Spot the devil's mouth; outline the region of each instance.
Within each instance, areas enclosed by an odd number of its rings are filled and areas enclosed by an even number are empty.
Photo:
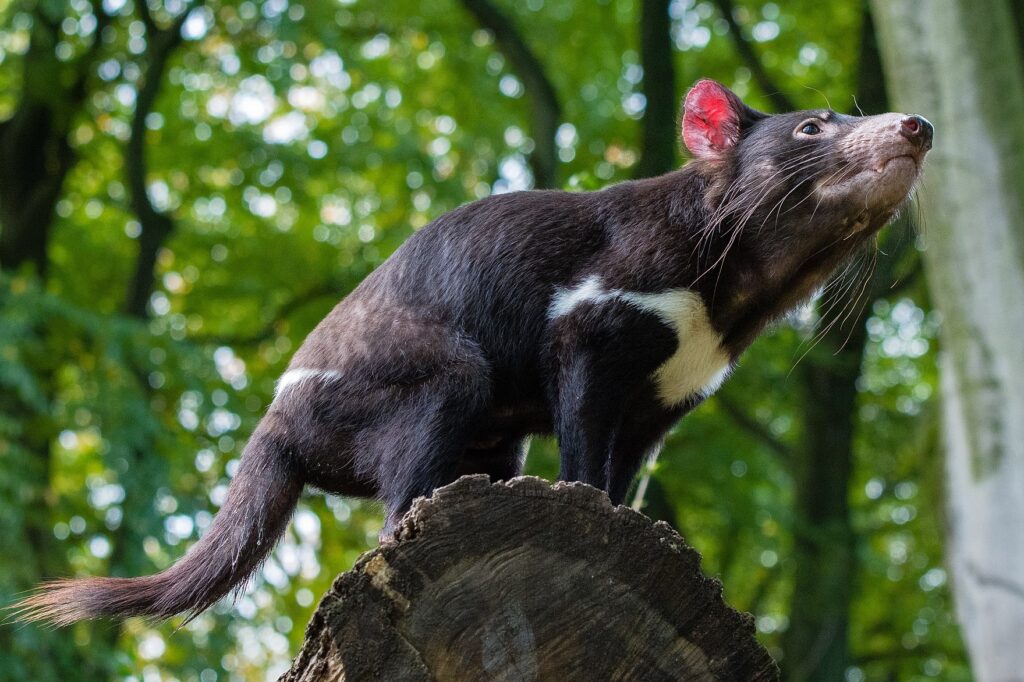
[[[888,165],[900,159],[908,159],[912,161],[917,168],[918,164],[918,159],[916,155],[911,154],[900,154],[889,158],[875,168],[876,173],[880,173],[884,171]]]

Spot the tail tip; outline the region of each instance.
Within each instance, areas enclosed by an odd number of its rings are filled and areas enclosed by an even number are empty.
[[[97,617],[104,614],[96,608],[89,597],[96,596],[96,587],[102,587],[95,578],[84,580],[56,580],[41,584],[31,595],[7,608],[8,616],[6,620],[14,622],[47,624],[57,627],[65,627],[78,621]]]

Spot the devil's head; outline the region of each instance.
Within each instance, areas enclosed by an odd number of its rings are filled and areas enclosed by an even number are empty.
[[[923,160],[932,144],[933,126],[921,116],[893,113],[870,116],[848,116],[824,109],[768,115],[746,106],[733,92],[713,81],[701,80],[688,92],[683,105],[682,134],[685,145],[711,179],[707,202],[714,215],[713,228],[748,242],[756,237],[758,244],[747,244],[767,257],[798,260],[840,241],[859,242],[885,225],[908,198],[921,172]]]

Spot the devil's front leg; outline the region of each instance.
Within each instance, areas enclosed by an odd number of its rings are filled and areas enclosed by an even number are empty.
[[[613,505],[623,504],[636,475],[646,459],[656,456],[666,434],[690,406],[679,406],[667,407],[654,395],[640,397],[637,404],[627,411],[616,432],[608,463],[607,491]]]
[[[580,481],[608,491],[610,483],[611,463],[616,437],[622,425],[633,421],[631,411],[645,408],[653,391],[652,374],[674,351],[676,344],[675,334],[655,317],[626,303],[614,301],[597,304],[584,302],[551,322],[551,355],[552,372],[549,389],[561,460],[559,480]]]

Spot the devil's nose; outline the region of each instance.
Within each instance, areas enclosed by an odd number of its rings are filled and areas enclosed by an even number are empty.
[[[923,117],[918,115],[910,115],[903,118],[900,123],[900,133],[909,140],[919,146],[924,152],[931,148],[932,144],[934,129],[931,123]]]

